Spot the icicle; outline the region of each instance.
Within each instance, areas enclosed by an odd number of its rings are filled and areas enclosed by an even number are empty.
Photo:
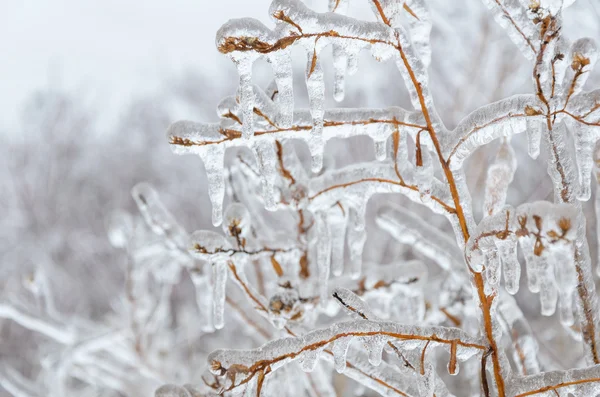
[[[282,128],[288,128],[292,126],[293,122],[294,103],[293,88],[293,75],[291,54],[291,50],[284,50],[273,53],[269,58],[274,72],[277,89],[276,102],[278,106],[280,114],[280,117],[278,121]]]
[[[358,279],[361,273],[362,261],[362,253],[367,236],[366,235],[364,215],[364,211],[359,211],[351,207],[350,210],[350,217],[347,232],[348,245],[350,253],[351,270],[350,274],[353,279]]]
[[[223,202],[225,190],[224,177],[224,163],[225,147],[221,145],[209,145],[206,149],[200,153],[207,175],[209,197],[212,205],[212,222],[214,226],[219,226],[222,222]]]
[[[518,293],[521,270],[520,263],[518,262],[517,251],[517,243],[516,239],[508,238],[504,240],[496,240],[496,245],[500,259],[502,263],[502,269],[504,276],[506,291],[513,295]]]
[[[332,253],[331,251],[332,274],[337,277],[343,273],[344,267],[344,260],[345,240],[347,224],[347,217],[344,209],[344,213],[340,208],[336,207],[332,210],[337,211],[332,214],[330,211],[327,221],[331,232],[331,245]]]
[[[431,363],[426,362],[424,365],[424,373],[419,379],[418,384],[419,396],[426,397],[431,397],[434,395],[435,387],[435,371]]]
[[[378,366],[382,363],[382,354],[384,346],[387,344],[387,338],[382,336],[378,336],[370,337],[365,340],[365,346],[368,352],[368,360],[371,365]]]
[[[332,352],[334,356],[334,362],[335,370],[339,373],[343,373],[346,368],[346,358],[349,346],[352,340],[352,337],[342,337],[344,338],[339,338],[333,343]]]
[[[347,72],[349,76],[353,76],[358,70],[358,60],[359,50],[361,50],[357,48],[357,49],[351,48],[353,49],[349,49],[349,51],[347,54]]]
[[[308,372],[312,372],[315,368],[320,354],[320,350],[314,349],[313,350],[309,350],[303,353],[300,359],[300,364],[303,371]]]
[[[596,137],[592,129],[583,125],[574,125],[575,131],[574,138],[576,163],[577,163],[579,187],[577,199],[581,201],[587,201],[591,196],[591,174],[593,166],[593,161],[592,154],[594,146],[594,140]]]
[[[217,330],[223,328],[224,324],[224,315],[226,291],[227,271],[227,263],[222,260],[213,264],[213,304],[214,326]]]
[[[205,332],[213,332],[214,330],[212,310],[213,312],[213,289],[209,278],[207,275],[201,274],[196,271],[192,271],[190,277],[195,289],[196,301],[199,312],[199,317],[203,320],[200,324],[200,329]]]
[[[535,293],[539,292],[540,285],[539,272],[539,268],[543,266],[544,258],[540,256],[536,256],[534,253],[534,240],[530,237],[523,237],[518,240],[525,259],[527,276],[528,288],[531,292]]]
[[[573,325],[574,321],[573,302],[573,296],[578,283],[576,271],[573,266],[574,253],[572,247],[566,247],[555,252],[555,276],[559,297],[559,311],[561,323],[567,327]]]
[[[542,130],[542,125],[540,121],[534,120],[527,122],[527,127],[526,131],[528,140],[528,153],[531,158],[535,159],[539,156],[540,150],[540,146]]]
[[[345,94],[345,80],[346,70],[348,62],[348,58],[345,51],[343,47],[333,44],[333,56],[334,78],[334,83],[333,96],[336,101],[339,102],[343,101]]]
[[[421,146],[422,150],[420,151],[421,157],[421,165],[417,164],[415,168],[415,181],[421,193],[421,200],[425,203],[431,200],[431,192],[434,173],[433,165],[431,155],[427,148],[423,145]]]
[[[448,371],[450,375],[457,375],[459,371],[459,366],[457,358],[457,340],[453,340],[451,343],[450,350],[450,357],[448,365]]]
[[[146,183],[138,183],[132,190],[132,195],[146,223],[152,228],[153,232],[161,236],[165,236],[171,248],[184,247],[187,243],[187,234],[183,228],[178,224],[172,214],[164,206],[160,200],[158,194],[150,184]]]
[[[559,311],[560,321],[563,326],[567,327],[571,327],[575,321],[574,317],[573,298],[574,297],[573,293],[566,293],[560,290],[559,295]]]
[[[324,148],[323,131],[324,103],[325,99],[323,70],[318,59],[317,42],[309,53],[309,59],[307,64],[306,79],[310,107],[310,111],[313,121],[313,125],[308,142],[309,149],[312,157],[311,164],[311,168],[313,172],[317,172],[321,170],[323,163],[323,152]]]
[[[328,288],[328,283],[331,261],[331,232],[330,232],[325,214],[320,213],[315,215],[316,226],[317,230],[317,262],[319,274],[318,280],[319,284],[320,305],[324,307],[329,299]]]
[[[277,204],[276,191],[274,184],[277,176],[277,155],[275,146],[272,141],[264,140],[258,140],[254,142],[253,148],[256,158],[262,183],[262,192],[265,203],[265,208],[272,211],[276,209]]]
[[[239,76],[239,88],[240,106],[242,110],[243,119],[242,132],[243,138],[250,139],[254,133],[253,123],[254,111],[254,92],[252,82],[252,72],[253,62],[250,57],[241,57],[241,58],[236,59],[235,65],[236,64]]]
[[[554,314],[556,310],[556,305],[558,297],[558,294],[553,274],[553,269],[555,264],[553,256],[548,256],[547,268],[542,270],[540,276],[540,288],[539,295],[541,307],[541,314],[545,316],[550,316]]]
[[[386,156],[387,140],[375,140],[374,143],[375,151],[375,155],[377,160],[382,161],[386,159]]]

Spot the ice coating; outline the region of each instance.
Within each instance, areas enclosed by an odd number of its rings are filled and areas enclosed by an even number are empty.
[[[381,209],[376,219],[377,225],[392,235],[398,242],[409,245],[414,249],[434,261],[443,269],[458,269],[464,266],[460,262],[460,253],[453,242],[438,230],[433,228],[422,219],[416,216],[400,206],[390,206]]]
[[[552,391],[559,395],[592,396],[598,392],[598,387],[594,380],[600,378],[600,365],[595,365],[587,368],[579,369],[572,369],[564,371],[549,371],[516,379],[511,384],[509,392],[514,396],[523,397],[529,395],[533,392],[540,393],[544,391]]]
[[[255,350],[241,350],[233,351],[217,350],[208,357],[214,374],[222,374],[233,368],[253,368],[244,373],[240,378],[234,378],[234,383],[229,386],[234,387],[252,378],[260,371],[262,366],[270,366],[272,372],[291,360],[301,360],[305,369],[310,370],[316,360],[326,346],[338,339],[355,336],[363,339],[370,335],[388,337],[396,340],[396,343],[403,344],[409,349],[423,348],[429,340],[429,350],[437,345],[442,346],[450,351],[455,339],[461,352],[456,356],[461,360],[465,360],[478,352],[483,347],[479,340],[466,335],[463,331],[453,328],[433,327],[403,326],[393,323],[358,320],[349,322],[338,323],[328,328],[310,332],[301,337],[295,338],[287,338],[270,342]],[[259,367],[253,364],[260,362]]]
[[[325,112],[324,107],[325,95],[324,76],[318,54],[320,49],[316,41],[313,46],[309,47],[306,74],[306,82],[309,98],[310,112],[312,117],[313,123],[307,143],[312,157],[311,164],[311,168],[314,173],[320,171],[323,165],[323,152],[324,148],[323,131],[324,116]]]
[[[222,226],[224,232],[235,238],[249,236],[251,232],[251,215],[247,208],[242,203],[233,203],[227,207],[225,214],[225,221]]]
[[[165,207],[160,200],[158,194],[150,184],[144,183],[139,183],[132,190],[132,195],[145,220],[155,233],[160,235],[164,235],[173,249],[183,249],[187,244],[188,236],[185,230],[177,222],[171,213]]]
[[[469,156],[479,147],[501,137],[509,137],[527,130],[530,135],[530,130],[526,126],[528,120],[541,118],[541,114],[537,110],[539,106],[536,98],[532,95],[517,95],[477,109],[460,122],[458,126],[451,132],[445,145],[446,155],[453,170],[461,167],[464,160]]]
[[[529,375],[541,372],[538,357],[539,348],[535,337],[523,313],[519,308],[514,298],[503,294],[498,309],[503,329],[503,334],[510,335],[513,348],[513,360],[517,367],[520,374]]]

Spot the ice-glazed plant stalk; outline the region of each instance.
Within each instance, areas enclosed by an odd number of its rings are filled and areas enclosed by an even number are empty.
[[[540,295],[541,314],[552,315],[558,303],[562,326],[580,334],[587,364],[599,364],[598,308],[581,202],[589,199],[594,144],[600,137],[600,93],[581,90],[597,58],[595,44],[587,38],[570,43],[561,34],[562,1],[530,1],[487,0],[489,8],[532,64],[534,93],[507,98],[480,108],[464,118],[453,131],[446,128],[437,113],[429,89],[428,69],[431,53],[429,38],[431,23],[425,1],[370,0],[377,22],[360,21],[343,15],[346,1],[330,1],[330,12],[316,13],[298,0],[275,0],[268,11],[275,22],[273,30],[252,19],[231,20],[218,31],[216,46],[239,66],[240,84],[237,97],[224,100],[220,107],[220,124],[176,123],[169,128],[169,140],[176,153],[197,153],[204,159],[208,172],[223,174],[223,150],[246,146],[254,152],[266,208],[273,210],[293,207],[300,214],[299,229],[302,233],[309,213],[314,224],[305,238],[299,235],[295,249],[302,253],[299,267],[316,264],[318,290],[314,298],[325,311],[329,294],[327,279],[347,274],[356,280],[369,273],[359,264],[366,237],[365,214],[368,200],[377,193],[400,193],[449,219],[457,238],[455,246],[410,214],[391,208],[380,213],[377,223],[401,242],[411,245],[453,275],[453,282],[470,284],[478,327],[472,337],[453,328],[435,328],[426,316],[418,325],[385,324],[367,313],[366,305],[352,293],[333,293],[339,303],[361,319],[310,332],[292,332],[294,317],[286,319],[291,337],[273,341],[254,351],[216,351],[209,360],[219,394],[240,389],[259,395],[273,373],[290,361],[301,360],[303,370],[313,370],[319,357],[332,358],[339,372],[354,358],[352,339],[362,339],[372,365],[381,363],[381,348],[390,347],[417,379],[417,390],[382,391],[366,378],[359,381],[386,395],[445,395],[436,388],[439,381],[426,352],[435,345],[445,345],[450,353],[449,373],[457,373],[457,355],[465,360],[474,355],[480,356],[479,377],[480,391],[485,395],[533,395],[551,390],[560,395],[598,389],[590,385],[595,368],[549,375],[531,375],[526,371],[540,371],[536,357],[537,345],[523,316],[509,313],[515,302],[499,290],[503,274],[506,291],[517,294],[521,277],[517,246],[525,258],[529,290]],[[377,60],[392,60],[397,64],[410,95],[413,109],[325,109],[321,54],[327,45],[333,47],[334,99],[343,99],[345,74],[354,70],[358,52],[367,48]],[[515,208],[505,205],[508,190],[518,167],[510,137],[527,131],[530,156],[537,158],[542,141],[554,190],[555,202],[525,203]],[[302,140],[309,146],[313,173],[322,169],[324,143],[334,138],[346,138],[363,134],[373,139],[376,161],[325,170],[312,177],[288,160],[289,140]],[[501,142],[495,160],[488,170],[482,219],[477,224],[465,178],[465,161],[480,147],[497,140]],[[291,48],[304,47],[307,55],[306,78],[310,109],[294,109],[291,73]],[[267,92],[251,84],[251,65],[262,57],[272,64],[276,79]],[[512,339],[521,372],[513,370],[501,341],[503,333]],[[273,254],[278,272],[288,273],[292,265]],[[349,247],[350,266],[344,266],[344,233]],[[570,130],[575,147],[574,157],[566,150]],[[222,194],[210,194],[215,208],[221,208]],[[251,299],[257,299],[249,288],[245,289]],[[454,327],[460,327],[461,321],[455,318]],[[223,180],[213,174],[208,180]]]

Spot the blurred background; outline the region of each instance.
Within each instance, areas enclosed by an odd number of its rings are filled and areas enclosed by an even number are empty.
[[[0,301],[20,290],[24,280],[40,265],[53,275],[56,304],[61,312],[93,320],[104,318],[112,312],[115,299],[122,293],[126,255],[112,246],[107,236],[108,221],[117,210],[136,212],[130,192],[135,183],[146,181],[154,185],[166,205],[188,231],[210,227],[210,210],[202,163],[198,158],[174,156],[164,135],[169,124],[180,119],[218,121],[215,110],[221,98],[235,94],[238,77],[233,63],[215,49],[215,32],[229,18],[254,17],[272,27],[268,14],[269,0],[102,0],[1,0],[0,5],[0,245]],[[433,20],[432,43],[431,89],[442,117],[450,129],[475,108],[516,93],[531,93],[530,66],[480,2],[433,0],[429,2]],[[324,56],[328,106],[410,107],[398,70],[390,63],[379,64],[368,54],[362,55],[358,74],[349,78],[345,101],[337,105],[331,98],[331,54]],[[15,368],[25,377],[35,379],[39,372],[37,336],[11,321],[0,319],[0,380],[6,367]],[[517,137],[515,144],[523,170],[517,177],[509,196],[513,203],[550,198],[552,189],[548,177],[531,180],[531,174],[545,174],[545,166],[526,157],[525,137]],[[590,36],[600,41],[600,7],[595,0],[580,0],[565,13],[565,33],[570,37]],[[474,201],[482,197],[482,169],[495,154],[495,148],[476,152],[469,175]],[[304,84],[305,54],[299,51],[296,55],[295,81],[300,105],[307,102]],[[351,0],[350,16],[375,20],[367,4]],[[273,76],[266,63],[256,63],[255,81],[265,87]],[[343,148],[347,161],[364,156],[361,146],[351,140]],[[306,4],[319,11],[327,10],[326,0],[307,0]],[[596,70],[586,84],[597,88],[600,75]],[[11,395],[0,386],[1,397]]]

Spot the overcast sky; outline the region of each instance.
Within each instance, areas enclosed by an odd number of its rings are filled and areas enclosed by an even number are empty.
[[[0,0],[0,114],[0,129],[9,129],[18,123],[23,102],[35,90],[51,86],[80,91],[104,104],[116,104],[125,102],[134,95],[156,89],[166,77],[186,69],[195,69],[208,76],[219,74],[214,61],[223,56],[216,51],[214,43],[215,34],[222,23],[231,18],[249,16],[268,21],[269,0],[4,0]],[[108,106],[109,111],[114,111],[114,106]]]

